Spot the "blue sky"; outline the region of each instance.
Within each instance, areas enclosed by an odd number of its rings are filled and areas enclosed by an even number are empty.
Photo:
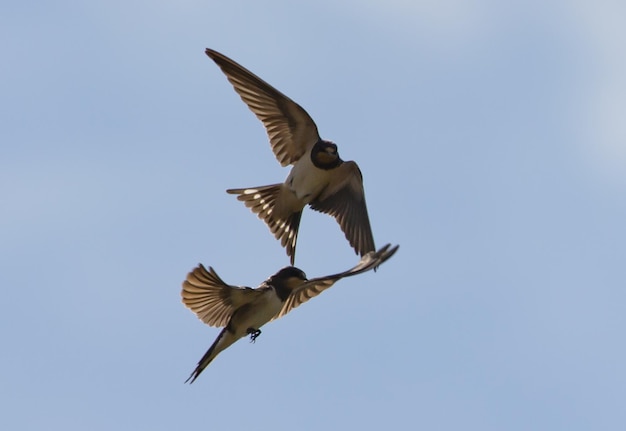
[[[102,2],[4,2],[0,7],[0,31],[4,60],[0,72],[0,281],[5,297],[0,303],[2,429],[124,430],[219,429],[415,429],[436,430],[623,429],[626,418],[625,278],[626,232],[626,113],[625,6],[619,2],[563,2],[418,1],[218,2],[187,0],[176,2],[130,0]],[[289,261],[264,225],[224,189],[280,182],[289,173],[274,160],[263,128],[203,51],[207,46],[227,54],[301,104],[315,119],[323,137],[337,142],[343,160],[357,160],[362,170],[376,244],[399,243],[401,251],[375,273],[347,279],[284,318],[266,326],[254,346],[243,340],[221,354],[192,386],[182,384],[219,331],[204,325],[180,303],[180,283],[198,262],[213,266],[228,283],[255,286]],[[347,269],[358,261],[332,218],[309,211],[303,215],[296,264],[312,277]]]

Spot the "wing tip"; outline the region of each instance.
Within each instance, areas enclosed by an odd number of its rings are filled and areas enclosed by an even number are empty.
[[[216,60],[214,59],[220,55],[220,53],[210,48],[205,48],[205,54],[211,58],[211,59]]]
[[[391,246],[390,242],[379,249],[376,253],[380,260],[380,264],[384,262],[390,258],[396,253],[399,248],[399,245]]]

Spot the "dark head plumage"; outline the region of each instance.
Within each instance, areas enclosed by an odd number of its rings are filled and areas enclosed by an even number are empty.
[[[307,280],[306,274],[298,268],[292,266],[288,266],[280,270],[268,279],[267,283],[275,288],[277,294],[281,300],[285,301],[293,289],[301,285],[305,281]]]
[[[333,169],[339,166],[343,162],[339,156],[337,145],[330,141],[320,139],[314,146],[311,151],[310,157],[314,165],[318,168],[326,170]]]

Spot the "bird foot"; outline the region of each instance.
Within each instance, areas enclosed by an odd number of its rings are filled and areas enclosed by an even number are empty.
[[[246,332],[250,335],[250,342],[253,343],[254,343],[257,337],[261,334],[261,330],[252,328],[248,328]]]

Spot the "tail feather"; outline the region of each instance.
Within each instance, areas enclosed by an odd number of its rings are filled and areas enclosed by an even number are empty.
[[[277,202],[283,190],[283,184],[274,184],[272,185],[242,189],[228,189],[226,193],[239,195],[236,198],[241,201],[256,214],[264,221],[276,239],[280,241],[282,246],[286,248],[286,253],[290,257],[292,266],[295,261],[295,253],[298,231],[302,213],[302,209],[295,212],[288,211],[277,207]]]
[[[184,383],[188,382],[192,384],[202,372],[220,352],[224,350],[238,340],[227,328],[224,328],[210,347],[200,360],[192,373]]]

